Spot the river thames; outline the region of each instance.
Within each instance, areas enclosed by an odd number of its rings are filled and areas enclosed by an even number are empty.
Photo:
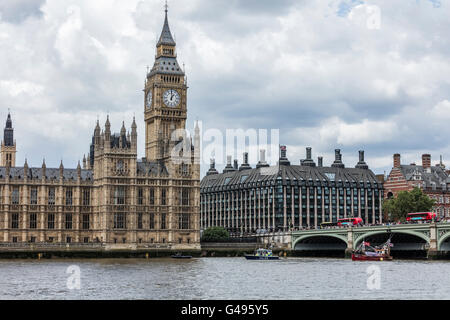
[[[45,260],[0,260],[0,299],[168,299],[172,300],[191,299],[395,299],[450,299],[450,261],[427,261],[355,262],[345,259],[311,258],[287,258],[276,261],[248,261],[243,258],[194,258],[190,260],[160,259]],[[68,279],[74,275],[67,272],[75,269],[79,271],[79,290]],[[378,276],[377,281],[371,281],[372,276]]]

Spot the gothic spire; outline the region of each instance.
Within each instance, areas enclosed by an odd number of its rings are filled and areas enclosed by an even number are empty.
[[[165,19],[161,35],[157,44],[157,46],[164,45],[171,45],[175,46],[176,44],[173,38],[169,27],[168,18],[168,6],[166,1],[165,10]]]
[[[5,146],[14,146],[13,130],[12,126],[12,122],[10,113],[8,111],[8,114],[6,124],[4,131],[4,136],[3,141]]]

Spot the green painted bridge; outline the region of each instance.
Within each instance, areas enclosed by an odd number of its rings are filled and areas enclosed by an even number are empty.
[[[358,247],[363,240],[375,245],[383,243],[392,235],[392,241],[394,245],[391,251],[425,251],[428,258],[433,258],[450,252],[450,223],[425,223],[423,224],[408,224],[371,226],[325,229],[317,229],[293,231],[291,234],[291,241],[292,249],[298,251],[320,251],[341,250],[345,251],[347,257],[353,249]]]

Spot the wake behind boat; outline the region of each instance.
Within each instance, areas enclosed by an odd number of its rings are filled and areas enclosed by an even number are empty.
[[[260,248],[261,249],[257,249],[253,255],[245,255],[245,258],[248,260],[278,260],[279,258],[278,256],[274,256],[272,252],[272,251],[273,250]]]
[[[357,249],[353,251],[352,256],[352,261],[381,261],[392,260],[392,256],[390,254],[390,249],[393,245],[391,242],[391,238],[389,238],[386,243],[379,246],[372,247],[368,242],[363,241]]]

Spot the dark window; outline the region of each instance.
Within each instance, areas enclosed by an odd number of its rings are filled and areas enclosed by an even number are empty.
[[[149,203],[150,205],[154,205],[155,203],[155,195],[154,188],[150,188],[149,197]]]
[[[55,189],[54,187],[50,187],[48,191],[48,205],[55,205]]]
[[[162,189],[161,192],[161,205],[166,205],[166,189]]]
[[[187,213],[183,213],[179,215],[179,229],[189,229],[189,214]]]
[[[48,225],[48,229],[54,229],[55,227],[55,214],[51,213],[49,214],[48,215],[48,219],[47,223]]]
[[[162,230],[166,229],[166,213],[161,213],[161,229],[164,229]]]
[[[151,229],[155,229],[155,215],[154,213],[150,213],[149,222],[149,228]]]
[[[119,212],[114,214],[114,229],[125,229],[126,227],[125,219],[125,215],[123,212]]]
[[[89,237],[84,237],[83,242],[85,243],[89,243]]]
[[[91,205],[90,204],[90,189],[86,188],[84,190],[83,188],[82,195],[82,205],[87,206]]]
[[[73,193],[72,188],[66,188],[65,197],[65,205],[70,206],[73,204]]]
[[[137,201],[138,205],[143,205],[143,190],[144,189],[140,188],[138,190],[138,196]]]
[[[142,213],[138,213],[137,226],[138,229],[143,229],[143,215]]]
[[[83,214],[82,217],[82,229],[84,230],[88,230],[90,227],[90,215],[88,214]]]
[[[187,189],[182,189],[182,205],[184,206],[188,206],[189,204],[189,190]]]
[[[117,186],[114,192],[114,204],[117,205],[121,205],[125,204],[125,187],[121,186]]]
[[[17,213],[13,213],[11,216],[11,228],[14,229],[18,229],[19,227],[19,214]]]
[[[30,204],[32,205],[36,205],[38,202],[38,192],[37,187],[32,187],[30,191]]]
[[[70,213],[66,213],[65,216],[65,229],[69,229],[68,230],[72,229],[72,214]]]
[[[71,243],[71,237],[66,237],[66,241],[67,243]]]
[[[11,196],[11,203],[14,205],[19,204],[20,199],[19,188],[20,187],[13,187],[12,193]]]
[[[35,213],[31,213],[29,216],[29,228],[32,229],[36,229],[37,227],[37,214]]]

